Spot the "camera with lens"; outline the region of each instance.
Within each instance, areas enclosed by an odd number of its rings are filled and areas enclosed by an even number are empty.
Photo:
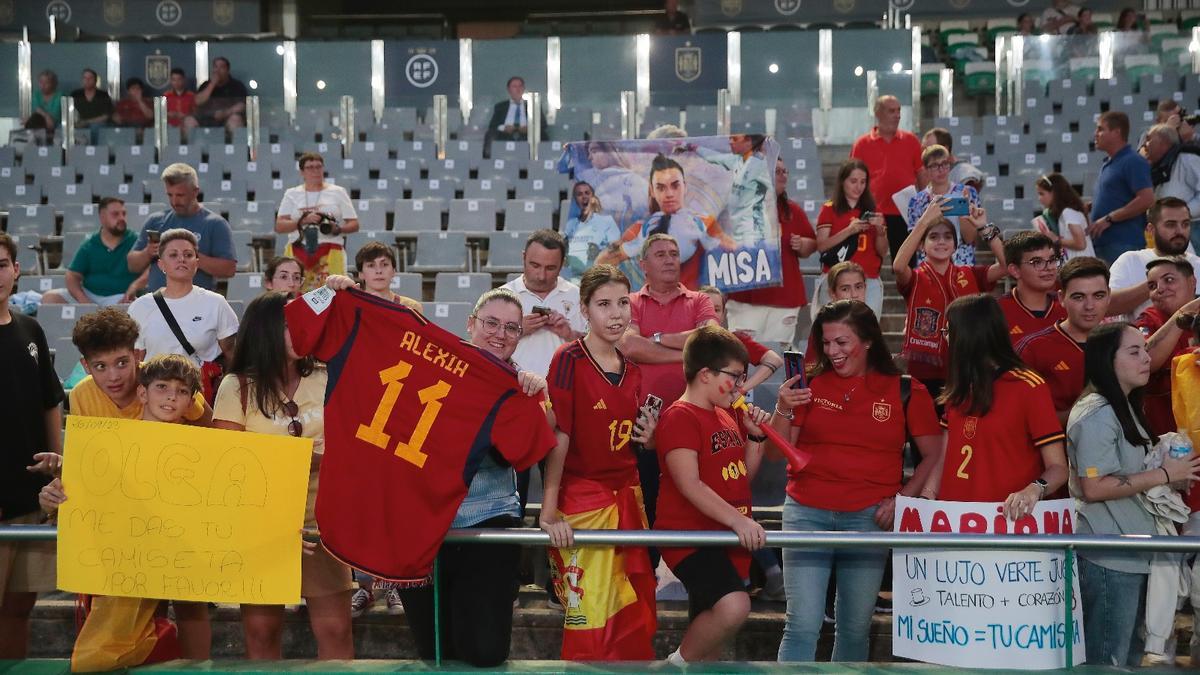
[[[306,223],[303,227],[303,231],[302,235],[304,248],[309,255],[315,255],[319,246],[319,236],[324,235],[328,236],[333,235],[338,224],[335,217],[327,213],[315,212],[319,219],[316,223]]]

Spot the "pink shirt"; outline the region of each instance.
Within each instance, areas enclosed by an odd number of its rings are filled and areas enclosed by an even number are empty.
[[[717,318],[711,299],[705,294],[680,286],[680,293],[664,303],[651,296],[646,286],[630,295],[631,319],[643,337],[650,338],[656,333],[675,333],[687,331]],[[642,392],[655,394],[664,400],[664,405],[669,405],[681,396],[686,387],[682,362],[660,364],[639,363],[643,379]]]

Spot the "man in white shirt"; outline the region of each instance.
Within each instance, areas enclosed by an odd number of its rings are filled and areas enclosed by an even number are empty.
[[[1184,255],[1192,265],[1200,282],[1200,258],[1191,250],[1190,241],[1191,216],[1187,203],[1176,197],[1164,197],[1156,201],[1149,211],[1147,228],[1154,238],[1154,247],[1128,251],[1119,256],[1110,267],[1112,295],[1108,311],[1110,315],[1125,315],[1136,317],[1150,305],[1146,268],[1148,262],[1161,257]]]
[[[495,105],[485,135],[485,142],[489,144],[494,140],[515,141],[528,139],[528,121],[526,109],[522,99],[525,92],[525,80],[519,76],[514,76],[508,79],[506,86],[509,98]],[[548,140],[547,131],[544,114],[539,110],[542,119],[541,128],[541,140]]]
[[[584,335],[586,324],[579,307],[579,287],[560,277],[567,250],[566,240],[554,230],[543,229],[532,233],[527,240],[523,256],[523,275],[501,286],[517,295],[523,306],[523,333],[512,358],[523,369],[545,376],[548,372],[551,359],[559,346]]]

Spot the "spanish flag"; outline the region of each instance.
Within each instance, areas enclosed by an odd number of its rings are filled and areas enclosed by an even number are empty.
[[[565,611],[562,656],[563,660],[654,660],[653,638],[656,631],[655,580],[646,549],[631,547],[576,547],[565,549],[549,549],[550,565],[556,593]],[[560,515],[575,530],[606,529],[647,529],[642,493],[636,484],[616,491],[598,482],[564,476],[560,491]]]
[[[83,596],[87,615],[77,637],[71,657],[72,672],[108,671],[171,660],[179,658],[179,648],[175,625],[166,619],[155,616],[160,600],[124,597]]]

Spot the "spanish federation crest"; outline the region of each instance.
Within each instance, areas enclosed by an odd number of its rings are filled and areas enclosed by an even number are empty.
[[[963,435],[966,440],[972,440],[976,434],[978,421],[978,417],[974,416],[967,416],[964,421],[963,430]]]
[[[922,307],[917,309],[914,315],[914,321],[911,329],[914,336],[921,338],[931,339],[936,337],[938,332],[938,321],[940,317],[940,313],[932,308],[926,307]]]
[[[103,18],[106,24],[113,26],[118,26],[125,21],[125,4],[124,0],[104,0],[103,5]]]
[[[235,6],[233,0],[213,0],[212,13],[213,22],[222,26],[228,26],[233,22],[235,14]]]
[[[726,16],[733,17],[741,13],[743,6],[742,0],[721,0],[720,7],[722,14]]]
[[[675,48],[675,73],[678,79],[684,82],[693,82],[700,76],[702,69],[702,57],[700,48],[692,46],[689,41],[684,47]]]
[[[877,402],[873,404],[872,411],[872,418],[879,422],[886,422],[890,419],[891,411],[891,404],[884,402]]]
[[[145,57],[145,81],[150,88],[160,90],[166,88],[169,82],[171,67],[171,56],[162,54],[152,54]]]

